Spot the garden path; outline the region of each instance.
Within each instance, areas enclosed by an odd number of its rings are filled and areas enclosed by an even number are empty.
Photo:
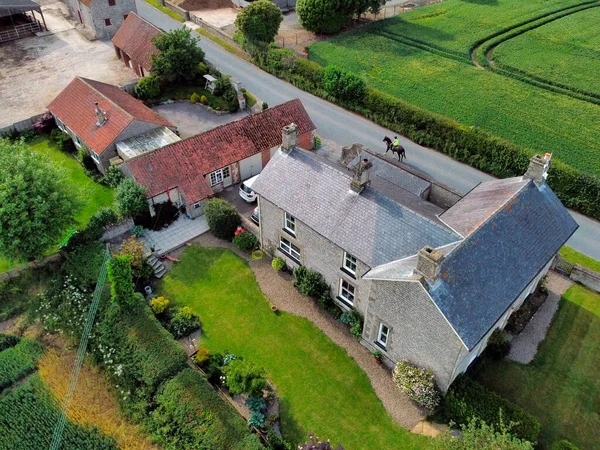
[[[548,275],[547,287],[548,291],[548,296],[545,302],[543,303],[523,330],[511,343],[511,348],[508,358],[514,361],[524,364],[529,364],[534,358],[537,352],[539,344],[545,339],[547,331],[558,308],[559,302],[562,295],[574,283],[556,272],[550,271]]]
[[[345,349],[350,357],[352,357],[368,376],[374,389],[387,411],[398,424],[410,430],[425,417],[425,413],[421,410],[404,394],[399,391],[394,384],[390,372],[383,367],[376,364],[373,357],[367,349],[361,345],[359,341],[350,334],[345,325],[334,319],[322,310],[316,303],[301,295],[292,285],[291,275],[282,273],[275,273],[271,266],[269,257],[259,261],[252,260],[248,254],[240,251],[229,242],[218,239],[208,232],[196,238],[193,242],[208,247],[223,247],[232,251],[249,262],[251,268],[263,293],[281,310],[306,318],[318,327],[337,345]]]

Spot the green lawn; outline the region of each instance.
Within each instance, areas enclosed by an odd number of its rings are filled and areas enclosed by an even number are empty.
[[[197,84],[177,84],[168,87],[162,91],[156,102],[157,103],[163,102],[169,100],[190,100],[190,97],[195,93],[201,97],[206,96],[208,101],[208,105],[214,108],[218,107],[222,110],[228,110],[228,102],[221,97],[216,96],[206,89],[202,88]]]
[[[523,365],[506,360],[487,364],[478,375],[479,381],[500,394],[518,404],[538,418],[542,426],[540,440],[542,448],[549,449],[553,441],[567,438],[582,449],[596,449],[600,447],[600,377],[600,295],[574,284],[565,294],[546,338],[540,346],[538,354],[531,364]]]
[[[509,40],[497,47],[493,53],[492,57],[503,64],[523,70],[529,73],[555,82],[567,84],[576,88],[600,94],[600,35],[598,28],[600,21],[600,8],[595,8],[571,15]]]
[[[600,273],[600,261],[594,259],[574,249],[567,246],[564,246],[559,252],[564,259],[571,263],[575,264],[579,264],[592,270]]]
[[[428,447],[428,439],[414,435],[394,423],[375,394],[366,375],[342,348],[338,347],[308,320],[286,313],[275,315],[270,309],[268,300],[261,292],[247,263],[229,251],[192,246],[185,251],[176,265],[159,287],[159,292],[179,304],[189,306],[200,315],[203,331],[200,345],[217,352],[229,351],[252,360],[266,369],[269,378],[274,384],[281,399],[282,432],[288,439],[297,442],[305,438],[308,431],[313,431],[321,438],[328,438],[335,443],[342,443],[347,450],[372,449],[415,449]]]
[[[92,215],[98,211],[101,207],[113,205],[114,199],[114,190],[95,182],[85,174],[80,164],[71,156],[61,151],[48,138],[37,138],[30,145],[32,151],[41,154],[46,154],[55,166],[64,170],[72,190],[72,194],[81,199],[82,205],[81,209],[76,212],[75,217],[80,226],[84,226],[88,222]],[[9,261],[0,257],[0,273],[18,266],[18,262]]]
[[[334,65],[351,71],[363,77],[369,85],[422,108],[489,131],[516,144],[544,153],[550,151],[563,161],[591,174],[600,175],[600,130],[598,126],[599,106],[545,90],[474,66],[468,57],[468,49],[477,40],[501,28],[577,2],[559,1],[480,0],[476,1],[448,0],[440,3],[412,11],[395,18],[360,27],[351,32],[316,43],[310,47],[310,58],[323,66]],[[436,46],[438,52],[428,51],[410,43],[406,37]],[[591,77],[596,74],[590,67],[587,74]],[[573,15],[581,18],[585,13]]]

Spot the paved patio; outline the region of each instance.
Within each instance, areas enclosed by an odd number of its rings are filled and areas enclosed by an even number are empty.
[[[154,251],[159,255],[167,253],[184,245],[188,242],[209,230],[208,224],[204,215],[193,220],[183,217],[179,218],[168,227],[159,231],[146,231],[142,239],[148,248],[154,248]]]

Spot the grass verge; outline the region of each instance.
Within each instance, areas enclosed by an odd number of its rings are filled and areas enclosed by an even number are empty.
[[[568,246],[564,246],[559,250],[560,255],[567,261],[573,264],[578,264],[596,272],[600,272],[600,261],[594,259]]]
[[[162,6],[160,2],[156,0],[145,0],[147,3],[158,9],[162,12],[181,23],[185,22],[185,19],[180,15],[174,11],[171,10],[163,6]]]

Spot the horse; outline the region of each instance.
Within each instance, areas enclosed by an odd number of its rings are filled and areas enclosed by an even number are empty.
[[[382,141],[386,143],[387,149],[386,147],[386,153],[391,150],[393,154],[397,152],[399,162],[402,162],[406,157],[406,153],[405,149],[401,145],[397,146],[394,146],[392,140],[387,136],[386,135]]]

